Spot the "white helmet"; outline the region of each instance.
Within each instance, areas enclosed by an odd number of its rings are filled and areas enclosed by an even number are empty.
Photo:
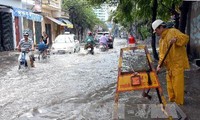
[[[28,36],[29,35],[28,32],[24,32],[23,34],[24,36]]]
[[[160,25],[165,22],[159,19],[158,19],[156,20],[152,23],[152,27],[155,33],[155,29]]]

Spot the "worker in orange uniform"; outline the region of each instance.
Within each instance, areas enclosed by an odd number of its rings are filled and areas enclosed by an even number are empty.
[[[152,23],[152,27],[155,33],[159,36],[160,36],[159,45],[159,62],[157,67],[157,71],[160,71],[161,67],[160,65],[170,44],[173,44],[164,62],[164,66],[166,67],[166,71],[167,89],[170,103],[171,102],[175,102],[179,105],[183,105],[184,103],[184,71],[185,69],[189,69],[189,64],[186,50],[186,46],[189,40],[189,36],[181,32],[177,29],[173,28],[167,28],[167,27],[166,23],[159,19],[157,20],[156,20]]]
[[[130,47],[134,47],[136,43],[136,42],[134,37],[131,33],[128,39],[128,46]]]

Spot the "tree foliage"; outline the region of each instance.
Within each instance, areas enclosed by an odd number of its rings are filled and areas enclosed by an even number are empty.
[[[91,6],[84,0],[63,0],[62,9],[63,9],[67,11],[69,11],[70,20],[71,20],[75,27],[75,31],[77,31],[81,29],[85,30],[86,29],[90,29],[92,31],[95,25],[105,26],[103,22],[98,19],[93,11]]]
[[[114,22],[119,23],[125,27],[130,27],[131,23],[136,22],[146,21],[146,20],[151,22],[152,16],[152,9],[154,0],[118,0],[119,4],[118,3],[117,9],[112,16],[114,21]],[[158,8],[156,12],[157,12],[157,18],[160,18],[166,21],[170,19],[171,16],[173,11],[172,7],[174,4],[174,10],[178,11],[178,9],[182,0],[157,0],[158,2]],[[97,5],[101,4],[105,2],[109,3],[113,1],[114,0],[87,0],[90,4],[95,5]],[[144,25],[146,25],[145,23]]]
[[[147,36],[145,35],[151,35],[149,34],[153,32],[151,30],[150,32],[151,26],[151,24],[154,20],[159,18],[165,21],[167,21],[171,19],[172,15],[175,16],[175,27],[177,27],[178,29],[179,23],[179,8],[181,2],[182,4],[182,0],[118,0],[119,2],[117,9],[113,15],[111,16],[115,19],[112,20],[117,23],[119,23],[126,28],[129,29],[130,29],[134,24],[137,30],[137,27],[139,27],[138,32],[143,38]],[[156,51],[155,40],[155,36],[156,35],[152,34],[152,46],[153,50],[155,59],[158,59]],[[98,1],[98,5],[99,4],[102,2],[100,1],[105,2],[105,0],[97,0]],[[89,1],[93,3],[96,1],[96,0],[88,0]],[[187,6],[186,4],[182,6]],[[113,1],[111,0],[106,0],[109,1]],[[185,22],[180,22],[183,23],[187,23]],[[184,12],[187,13],[187,12],[188,11]],[[149,22],[144,22],[147,21]]]

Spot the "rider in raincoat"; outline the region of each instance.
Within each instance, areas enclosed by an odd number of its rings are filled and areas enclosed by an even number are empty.
[[[94,44],[95,46],[94,38],[92,34],[92,32],[88,32],[88,36],[86,37],[85,42],[86,43],[84,48],[86,51],[87,48],[91,48],[92,54],[94,54]]]
[[[166,23],[161,20],[156,20],[152,23],[152,27],[155,33],[159,36],[160,36],[159,45],[159,62],[157,67],[157,71],[160,71],[161,65],[160,67],[161,62],[163,59],[168,48],[169,48],[170,44],[173,44],[164,62],[164,66],[166,67],[167,72],[166,76],[167,82],[167,89],[170,103],[171,102],[175,102],[180,105],[183,105],[184,103],[184,70],[189,68],[189,64],[186,50],[186,46],[189,40],[189,39],[188,35],[184,34],[178,30],[174,28],[167,28]]]

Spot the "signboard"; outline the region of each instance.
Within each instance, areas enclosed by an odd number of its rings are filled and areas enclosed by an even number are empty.
[[[117,92],[122,92],[126,91],[139,90],[154,88],[156,88],[160,87],[160,86],[156,72],[152,65],[152,61],[150,57],[150,55],[146,46],[138,46],[136,47],[132,47],[122,48],[120,53],[118,73]],[[138,78],[134,77],[137,79],[140,79],[139,84],[135,85],[131,82],[135,81],[132,79],[137,73]]]
[[[158,114],[154,117],[156,118],[160,118],[159,117],[163,118],[167,118],[171,120],[173,116],[170,114],[169,110],[172,110],[171,106],[168,110],[164,109],[167,107],[167,103],[163,94],[162,91],[160,84],[158,80],[158,77],[155,70],[152,65],[152,61],[150,55],[146,46],[138,46],[134,47],[130,47],[122,48],[120,52],[120,55],[118,69],[118,75],[117,88],[115,96],[114,113],[113,117],[115,118],[113,119],[118,119],[120,116],[117,114],[121,112],[118,108],[119,100],[119,93],[122,92],[137,90],[144,90],[143,93],[143,97],[147,97],[152,98],[150,97],[152,96],[148,95],[149,91],[151,88],[155,88],[158,96],[159,101],[162,105],[158,107],[162,109],[159,109],[155,110],[155,108],[151,109],[154,110],[153,114]],[[178,113],[182,116],[180,118],[186,119],[186,116],[180,108],[174,103],[176,105],[176,109]],[[160,114],[158,115],[159,111],[160,113],[164,113],[165,117],[161,117]],[[145,89],[148,89],[146,93]],[[153,118],[152,114],[151,117]]]
[[[141,84],[139,85],[132,85],[131,80],[131,76],[134,74],[130,74],[120,75],[118,78],[118,86],[117,88],[118,92],[128,91],[135,90],[140,90],[152,88],[158,88],[159,86],[158,80],[157,77],[154,72],[150,72],[150,76],[152,84],[150,86],[148,83],[148,76],[146,72],[140,72],[138,73],[141,78]]]
[[[35,21],[40,22],[43,20],[43,16],[42,16],[38,14],[36,14],[32,12],[29,10],[19,8],[15,8],[13,7],[14,16],[22,17],[26,17],[24,18]]]

